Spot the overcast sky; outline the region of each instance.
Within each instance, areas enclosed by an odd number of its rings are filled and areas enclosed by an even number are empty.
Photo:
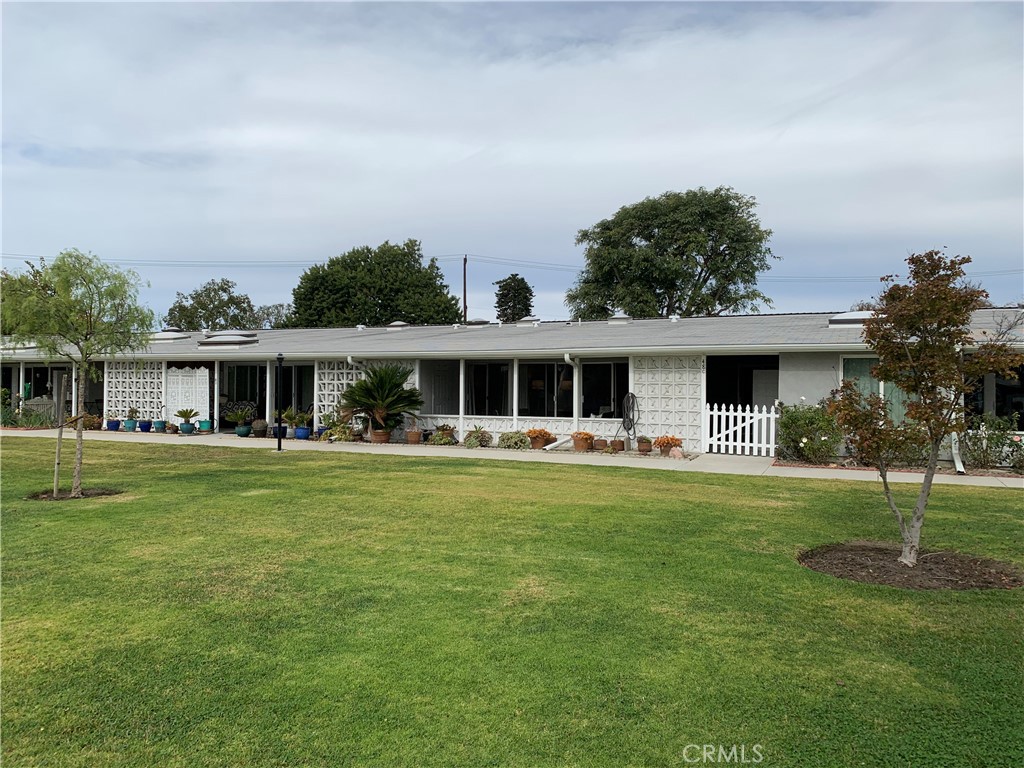
[[[1021,4],[584,3],[368,4],[326,3],[23,4],[3,2],[3,265],[17,268],[22,254],[51,256],[73,246],[134,269],[152,285],[141,296],[160,315],[179,291],[188,292],[211,278],[229,277],[258,304],[288,301],[303,269],[355,246],[418,238],[427,256],[439,256],[453,293],[461,295],[461,255],[469,253],[469,315],[494,319],[493,281],[518,271],[535,287],[537,314],[547,320],[567,317],[563,296],[584,261],[574,235],[626,205],[667,191],[726,185],[755,198],[778,260],[760,284],[780,312],[841,310],[878,292],[877,276],[900,271],[907,253],[941,246],[975,258],[969,270],[1001,304],[1022,299],[1024,240],[1024,22]]]

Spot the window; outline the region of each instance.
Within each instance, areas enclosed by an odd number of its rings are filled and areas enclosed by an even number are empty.
[[[1016,377],[1006,378],[989,373],[967,398],[966,405],[967,412],[972,415],[990,414],[999,417],[1008,417],[1017,413],[1017,430],[1024,431],[1024,365],[1016,371]]]
[[[597,417],[622,418],[622,401],[628,390],[628,363],[623,362],[582,363],[582,393],[583,399],[581,417]]]
[[[510,391],[510,363],[488,363],[466,362],[466,414],[484,416],[511,416]]]
[[[519,416],[548,417],[573,417],[573,367],[565,363],[521,363],[520,369]]]
[[[855,381],[858,389],[863,395],[877,394],[883,397],[888,404],[889,412],[893,420],[898,423],[904,421],[906,417],[906,404],[909,400],[909,396],[893,384],[877,380],[871,373],[871,369],[878,364],[878,359],[871,357],[849,357],[843,359],[843,378]]]

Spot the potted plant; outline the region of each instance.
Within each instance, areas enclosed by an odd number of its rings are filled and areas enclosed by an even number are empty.
[[[621,452],[625,450],[625,439],[612,439],[609,443],[609,448],[614,452]]]
[[[191,434],[195,431],[195,426],[191,421],[200,415],[197,410],[190,408],[185,408],[175,412],[174,416],[183,420],[179,427],[181,434]]]
[[[367,367],[363,378],[355,382],[342,393],[341,400],[345,421],[355,416],[363,418],[371,432],[371,442],[385,443],[390,441],[391,432],[401,424],[405,416],[414,416],[423,405],[422,393],[416,387],[408,388],[404,385],[414,370],[410,367],[398,364],[381,364]]]
[[[645,435],[641,435],[636,438],[637,446],[637,450],[644,455],[651,453],[652,449],[652,439]]]
[[[198,421],[198,431],[202,433],[208,433],[212,432],[212,419],[202,419]]]
[[[250,412],[245,409],[237,409],[224,414],[226,419],[236,423],[234,430],[236,435],[240,437],[248,437],[252,431],[252,426],[246,423],[250,416]]]
[[[421,443],[423,438],[423,431],[418,426],[417,416],[413,416],[411,419],[411,425],[406,431],[406,443],[415,445]]]
[[[603,451],[609,447],[609,443],[607,439],[594,436],[593,445],[593,450],[598,451]]]
[[[261,438],[266,437],[268,428],[268,423],[265,419],[259,418],[261,419],[254,419],[251,425],[252,436]]]
[[[153,432],[162,433],[166,431],[167,423],[164,418],[153,419]],[[163,416],[166,407],[162,404],[156,409],[159,416]]]
[[[148,433],[152,432],[154,421],[149,419],[140,419],[138,422],[138,427],[139,431],[144,433]]]
[[[465,447],[471,449],[479,447],[489,447],[493,442],[493,437],[492,433],[477,425],[466,436],[464,442]]]
[[[555,436],[547,430],[542,428],[527,429],[525,433],[529,439],[532,449],[540,449],[551,442],[555,441]]]
[[[662,456],[668,456],[674,447],[681,447],[682,443],[681,439],[679,437],[672,435],[663,435],[653,440],[653,446],[659,449]]]
[[[129,407],[127,410],[124,422],[125,432],[135,432],[138,422],[139,412],[137,408],[133,407]]]
[[[108,431],[119,431],[121,424],[118,413],[112,411],[107,413],[106,426]]]
[[[457,444],[457,440],[455,438],[455,427],[446,423],[443,423],[435,427],[436,433],[440,433],[453,441],[450,444]]]
[[[280,410],[274,410],[274,420],[269,429],[269,433],[272,438],[278,438],[278,418],[281,422],[280,430],[281,432],[280,437],[283,439],[288,437],[288,428],[294,416],[293,408],[289,407],[282,411]]]
[[[298,440],[306,440],[310,438],[311,430],[308,425],[311,417],[306,411],[293,411],[289,425],[294,431],[294,438]]]
[[[578,431],[571,434],[574,450],[578,452],[585,452],[591,450],[593,446],[594,435],[592,433],[585,431]]]

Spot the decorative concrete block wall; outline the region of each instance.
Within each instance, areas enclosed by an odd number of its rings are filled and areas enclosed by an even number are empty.
[[[316,365],[316,375],[315,379],[316,397],[320,413],[327,413],[333,410],[339,401],[343,392],[353,383],[362,377],[363,366],[358,363],[351,365],[346,361],[319,360]]]
[[[684,450],[699,452],[702,447],[702,414],[704,406],[704,355],[688,356],[645,356],[632,358],[633,390],[637,398],[637,434],[645,434],[652,438],[665,434],[673,434],[682,438]]]
[[[129,408],[138,408],[141,419],[154,419],[163,418],[161,408],[164,403],[163,380],[163,364],[158,362],[148,362],[140,365],[132,362],[107,362],[106,367],[107,398],[105,408],[108,413],[116,414],[117,418],[125,418]]]

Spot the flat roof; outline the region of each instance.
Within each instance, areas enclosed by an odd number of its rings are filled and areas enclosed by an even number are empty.
[[[140,360],[196,361],[207,360],[271,360],[279,353],[290,359],[364,359],[562,357],[566,352],[575,357],[601,357],[643,354],[772,354],[789,351],[865,351],[861,324],[829,324],[836,312],[796,314],[762,314],[712,317],[670,318],[582,322],[560,321],[501,324],[494,323],[465,325],[259,330],[253,339],[252,332],[225,334],[212,345],[208,333],[155,334],[150,346],[130,357]],[[1022,312],[1014,307],[976,311],[971,324],[975,334],[996,331],[1000,323]],[[41,360],[38,350],[25,348],[17,350],[4,349],[4,360]],[[1015,343],[1024,344],[1019,333]]]

